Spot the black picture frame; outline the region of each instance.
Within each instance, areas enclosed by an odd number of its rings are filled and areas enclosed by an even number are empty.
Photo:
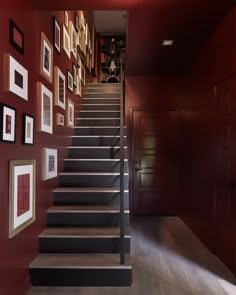
[[[74,86],[73,80],[73,76],[69,69],[67,69],[67,87],[73,94],[73,84]]]
[[[24,54],[24,34],[23,32],[18,26],[11,18],[9,21],[9,41],[10,43],[19,53]],[[19,38],[19,40],[16,39]]]
[[[79,30],[79,18],[77,13],[76,11],[74,15],[75,17],[75,29],[77,33]]]
[[[17,112],[15,108],[3,103],[0,103],[0,142],[13,143],[17,142],[16,141],[16,126],[17,116]],[[14,120],[12,123],[12,119]],[[6,120],[7,118],[8,122]],[[8,119],[7,117],[8,115]],[[5,127],[5,131],[4,129]]]
[[[74,87],[77,87],[77,76],[76,78],[77,74],[77,68],[75,64],[73,62],[72,64],[72,68],[73,82]]]
[[[61,27],[55,16],[53,18],[53,45],[58,54],[62,53],[61,52]],[[57,39],[57,30],[59,34],[59,44],[57,44],[58,40]]]
[[[22,116],[22,121],[23,125],[22,131],[23,129],[22,136],[22,144],[27,145],[34,145],[35,127],[35,118],[29,114],[23,113]],[[32,127],[31,128],[31,135],[29,138],[29,129],[28,123],[30,123]],[[28,140],[27,138],[28,136]]]

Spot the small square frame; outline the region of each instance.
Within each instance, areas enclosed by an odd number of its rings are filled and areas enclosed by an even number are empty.
[[[64,114],[63,116],[61,113],[57,113],[57,121],[56,119],[57,126],[64,126],[65,124]]]

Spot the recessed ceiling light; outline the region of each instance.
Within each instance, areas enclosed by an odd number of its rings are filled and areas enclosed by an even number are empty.
[[[171,39],[167,40],[163,40],[162,42],[162,46],[172,46],[175,40]]]

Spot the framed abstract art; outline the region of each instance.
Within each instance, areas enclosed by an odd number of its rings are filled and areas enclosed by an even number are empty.
[[[40,60],[40,72],[41,74],[48,82],[52,83],[53,73],[53,48],[50,42],[46,36],[42,31],[41,33],[41,41]]]
[[[34,117],[24,113],[23,116],[23,136],[22,140],[23,144],[29,145],[33,145],[34,143]]]
[[[13,143],[16,141],[16,109],[5,104],[1,103],[0,106],[0,141],[4,142]]]
[[[42,178],[43,180],[47,180],[52,178],[57,177],[57,149],[55,149],[43,148],[43,163],[42,167],[43,169],[42,174]]]
[[[19,53],[24,54],[24,34],[23,32],[16,24],[11,18],[9,21],[9,40],[11,44]]]

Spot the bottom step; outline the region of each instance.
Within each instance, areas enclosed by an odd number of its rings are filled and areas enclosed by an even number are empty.
[[[39,254],[30,265],[31,282],[33,286],[91,286],[98,287],[126,286],[130,286],[132,279],[132,269],[130,263],[130,259],[129,255],[126,255],[126,265],[120,265],[120,254],[43,254]]]

